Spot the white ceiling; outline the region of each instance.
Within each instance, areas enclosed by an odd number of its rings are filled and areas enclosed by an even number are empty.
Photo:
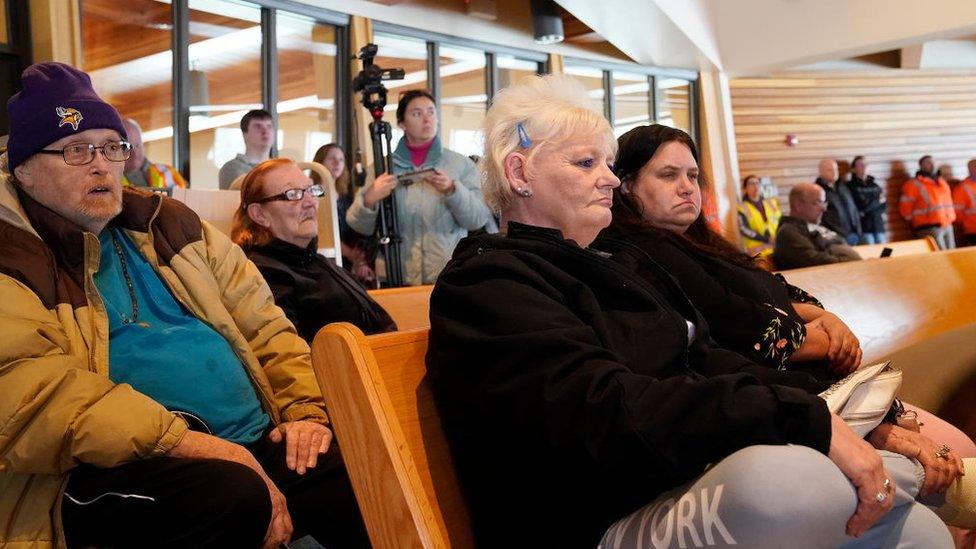
[[[759,74],[805,64],[840,59],[906,47],[936,40],[968,38],[976,31],[976,0],[700,0],[556,0],[560,4],[634,60],[643,64],[721,70],[733,75]],[[945,59],[934,63],[946,66]]]

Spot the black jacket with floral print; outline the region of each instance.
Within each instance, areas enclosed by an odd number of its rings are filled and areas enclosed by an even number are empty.
[[[634,231],[614,229],[605,233],[635,245],[668,271],[680,284],[685,293],[707,322],[712,336],[719,345],[743,355],[758,363],[781,370],[786,369],[788,360],[806,338],[805,324],[793,307],[792,302],[810,303],[822,308],[819,302],[800,288],[789,285],[781,275],[744,267],[693,246],[685,239],[666,231],[651,229]],[[825,362],[817,361],[812,363],[791,364],[790,369],[804,370],[820,379],[830,379],[835,376],[827,370]]]

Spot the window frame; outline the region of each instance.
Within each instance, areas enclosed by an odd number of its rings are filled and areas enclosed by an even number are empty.
[[[699,100],[698,96],[699,72],[689,69],[655,67],[611,61],[603,61],[571,57],[566,57],[563,62],[568,66],[577,66],[600,69],[603,73],[603,85],[604,93],[603,106],[604,114],[613,126],[615,115],[615,107],[613,91],[614,73],[616,71],[634,74],[643,74],[647,76],[649,83],[648,100],[650,104],[649,112],[653,120],[657,120],[659,113],[658,103],[659,95],[657,84],[659,78],[677,78],[689,81],[689,106],[690,134],[697,144],[699,135]]]
[[[246,0],[261,9],[261,75],[262,103],[277,121],[277,76],[278,67],[276,35],[276,23],[278,11],[310,18],[319,24],[332,25],[335,29],[337,53],[336,58],[336,140],[347,152],[355,141],[353,122],[356,118],[353,111],[357,106],[349,85],[352,75],[350,64],[340,61],[351,58],[349,25],[350,15],[292,0]],[[465,38],[374,20],[371,25],[375,33],[423,40],[427,47],[428,87],[440,103],[441,76],[439,70],[439,49],[442,44],[480,50],[485,54],[485,74],[486,108],[498,92],[498,70],[497,57],[501,54],[536,63],[538,74],[547,74],[551,70],[547,53]],[[173,164],[186,177],[190,172],[189,97],[189,0],[172,0],[173,100],[174,111],[173,128]],[[649,87],[648,99],[652,118],[657,120],[659,91],[657,85],[659,77],[674,77],[689,81],[689,115],[692,137],[697,140],[699,135],[698,72],[690,69],[652,67],[624,62],[565,57],[565,64],[597,68],[603,72],[604,113],[613,124],[615,112],[613,92],[614,71],[648,75]]]
[[[310,18],[318,24],[334,26],[337,47],[335,103],[336,117],[336,141],[347,151],[351,133],[350,122],[351,91],[349,85],[343,85],[350,81],[349,64],[341,61],[349,57],[349,15],[291,0],[245,0],[249,4],[257,6],[261,12],[261,83],[263,108],[271,113],[277,127],[278,71],[278,56],[276,36],[276,27],[278,11]],[[174,111],[173,128],[173,165],[186,178],[190,173],[189,94],[189,0],[173,0],[172,5],[172,36],[173,70],[172,87]],[[274,148],[271,156],[277,156]]]
[[[381,34],[424,41],[427,46],[427,88],[435,98],[437,108],[441,109],[441,82],[439,49],[443,45],[454,46],[482,51],[485,56],[485,74],[486,108],[490,106],[494,96],[498,91],[498,75],[497,56],[501,54],[536,63],[537,74],[549,74],[549,54],[537,51],[520,49],[497,44],[443,34],[380,21],[373,21],[373,32]],[[441,121],[439,117],[438,133],[441,133]]]

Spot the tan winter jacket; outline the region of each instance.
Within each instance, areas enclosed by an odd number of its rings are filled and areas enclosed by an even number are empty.
[[[60,516],[61,497],[70,470],[82,462],[104,468],[166,453],[180,441],[187,428],[186,423],[126,384],[116,385],[109,380],[108,318],[92,279],[101,257],[98,239],[26,196],[5,178],[0,184],[0,444],[0,547],[21,549],[64,547]],[[177,201],[142,191],[124,190],[122,212],[116,220],[149,261],[179,302],[227,339],[245,367],[265,410],[275,423],[307,419],[327,424],[322,397],[310,365],[309,349],[277,306],[262,276],[236,245]]]

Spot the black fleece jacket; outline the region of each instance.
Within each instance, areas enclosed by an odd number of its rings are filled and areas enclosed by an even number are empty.
[[[354,324],[367,334],[397,330],[396,324],[384,309],[372,299],[353,277],[317,252],[317,238],[304,248],[278,239],[273,239],[265,245],[250,247],[244,251],[247,256],[258,268],[272,290],[277,305],[282,308],[286,316],[295,326],[300,336],[310,344],[319,330],[328,323],[345,321]]]
[[[672,278],[662,270],[638,273],[657,264],[638,249],[620,241],[600,240],[585,250],[555,231],[511,223],[508,236],[485,235],[463,239],[436,283],[431,302],[431,330],[426,363],[461,482],[467,498],[479,547],[594,547],[608,526],[665,491],[699,476],[706,466],[748,445],[796,443],[827,453],[830,437],[830,418],[823,400],[812,394],[824,387],[805,374],[779,372],[754,364],[732,352],[715,347],[708,336],[708,328]]]

